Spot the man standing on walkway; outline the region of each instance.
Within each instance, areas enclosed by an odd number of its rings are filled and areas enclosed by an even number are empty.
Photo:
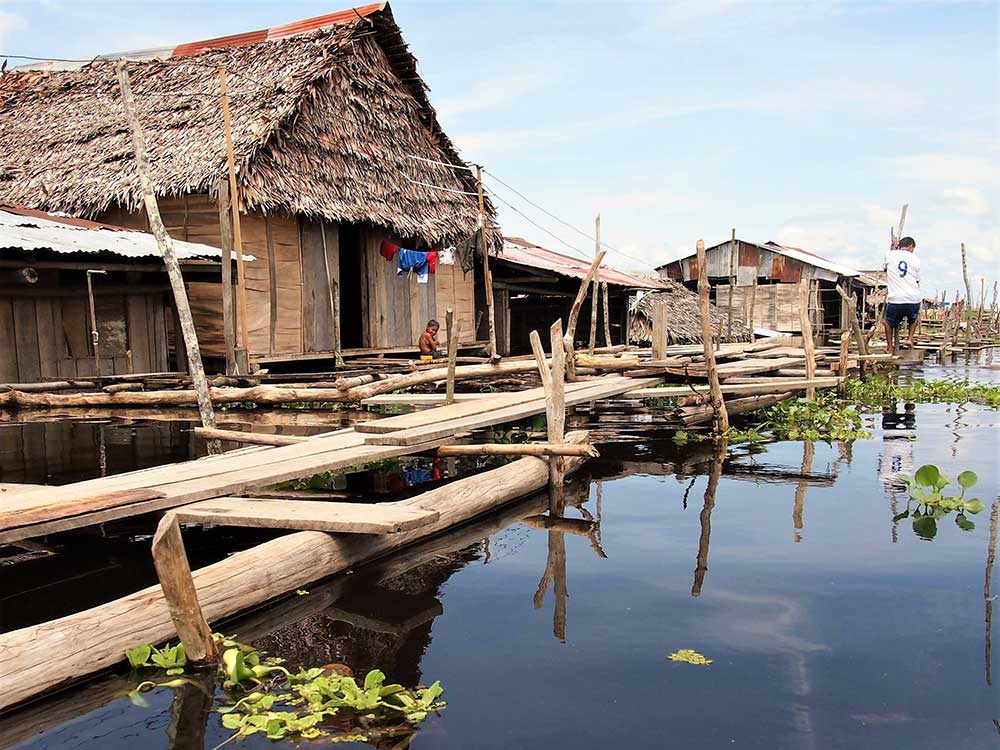
[[[897,348],[897,329],[902,320],[907,319],[909,327],[907,347],[912,348],[914,344],[913,338],[919,319],[922,300],[920,289],[920,259],[915,253],[916,242],[910,237],[904,237],[899,242],[897,248],[891,250],[886,254],[885,268],[887,275],[888,296],[884,322],[887,344],[886,353],[893,354]]]

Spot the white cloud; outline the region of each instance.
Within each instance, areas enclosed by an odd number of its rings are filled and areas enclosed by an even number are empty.
[[[674,0],[659,6],[646,19],[644,30],[668,34],[676,39],[685,40],[696,40],[745,33],[754,28],[792,25],[811,18],[824,17],[839,10],[841,4],[835,0],[772,0],[765,2],[758,0]]]
[[[10,11],[0,9],[0,43],[6,44],[9,38],[16,33],[26,30],[28,26],[26,19],[19,15]],[[14,64],[20,64],[16,60]]]
[[[984,192],[974,187],[968,187],[957,186],[942,190],[942,202],[948,207],[958,212],[973,216],[984,216],[992,214],[991,204]]]
[[[990,186],[1000,184],[1000,178],[995,160],[981,155],[975,156],[969,154],[950,152],[932,152],[890,157],[881,160],[881,165],[884,170],[896,176],[901,180],[939,186],[943,184],[960,185]]]
[[[441,120],[452,119],[465,114],[495,109],[515,101],[523,94],[544,87],[551,82],[550,76],[533,73],[515,73],[486,80],[478,81],[464,93],[458,96],[441,99],[435,107]]]

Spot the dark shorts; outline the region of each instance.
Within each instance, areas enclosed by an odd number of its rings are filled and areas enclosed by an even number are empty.
[[[910,325],[916,322],[919,316],[921,307],[921,303],[889,303],[886,308],[885,319],[892,329],[897,328],[902,320],[906,319]]]

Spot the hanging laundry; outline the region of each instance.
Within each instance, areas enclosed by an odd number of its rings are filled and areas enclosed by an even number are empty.
[[[478,231],[456,246],[456,254],[462,269],[463,273],[467,274],[474,270],[477,254],[477,249],[479,242],[479,233]]]
[[[386,240],[382,240],[380,249],[380,253],[387,261],[391,261],[396,253],[401,249],[400,246],[391,243]]]
[[[418,283],[422,283],[426,284],[428,280],[428,262],[427,253],[407,249],[403,248],[399,248],[396,254],[397,262],[397,276],[402,276],[408,272],[412,272],[416,273]]]
[[[428,270],[430,274],[435,273],[436,266],[439,261],[439,251],[431,251],[427,253]]]
[[[454,265],[456,248],[454,246],[450,246],[439,251],[438,252],[438,263],[442,265]]]

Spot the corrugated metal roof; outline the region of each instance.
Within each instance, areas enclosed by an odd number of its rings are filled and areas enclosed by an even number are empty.
[[[177,45],[98,55],[95,60],[141,60],[174,58],[192,55],[212,49],[240,47],[332,27],[339,24],[353,22],[385,9],[388,3],[380,2],[360,6],[263,29]],[[56,61],[41,61],[19,66],[17,70],[36,69],[59,70],[71,70],[83,67],[88,62]]]
[[[69,217],[59,216],[17,206],[0,204],[0,255],[5,250],[49,250],[62,254],[110,252],[125,258],[161,258],[155,239],[150,233]],[[203,244],[173,240],[174,251],[179,259],[221,259],[220,249]],[[252,256],[243,255],[245,259],[253,260]]]
[[[592,263],[543,248],[520,238],[506,237],[502,254],[498,259],[531,268],[551,271],[567,277],[584,279]],[[638,276],[622,272],[603,265],[599,272],[601,281],[624,287],[642,289],[663,289],[669,287],[655,279]]]
[[[804,263],[824,269],[843,276],[856,276],[860,273],[854,269],[827,259],[814,253],[799,248],[784,246],[774,242],[767,242],[762,246]]]

